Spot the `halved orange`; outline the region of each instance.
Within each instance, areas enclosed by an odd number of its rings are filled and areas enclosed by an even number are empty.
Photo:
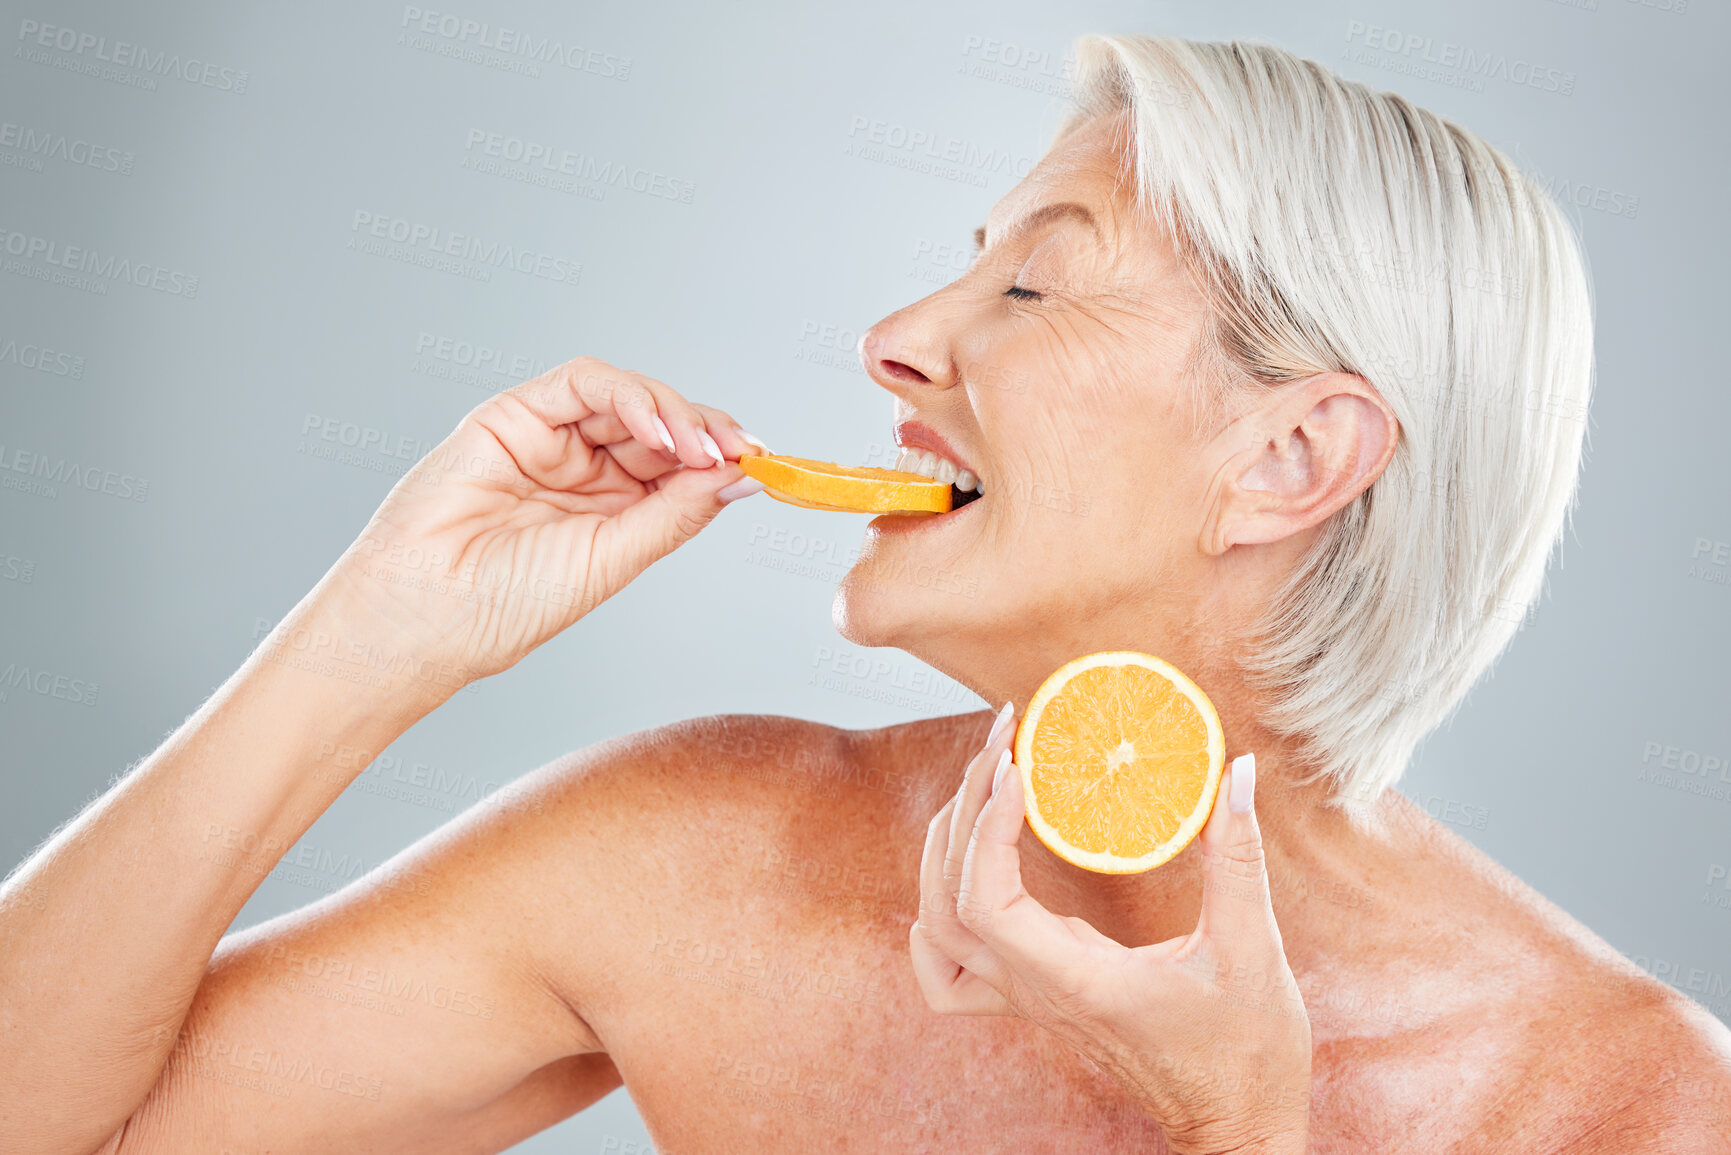
[[[1066,663],[1043,682],[1024,711],[1014,741],[1014,759],[1022,775],[1028,824],[1054,853],[1074,864],[1099,873],[1128,874],[1149,870],[1173,858],[1200,833],[1218,793],[1224,762],[1224,735],[1216,711],[1202,690],[1174,666],[1152,655],[1130,651],[1093,653]]]
[[[745,474],[763,483],[769,496],[789,504],[823,510],[847,512],[931,514],[943,513],[951,510],[951,485],[915,473],[872,467],[843,466],[836,463],[779,455],[744,455],[738,461]]]

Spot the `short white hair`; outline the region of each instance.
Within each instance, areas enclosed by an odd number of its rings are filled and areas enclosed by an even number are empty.
[[[1402,429],[1390,467],[1367,491],[1333,516],[1263,616],[1243,672],[1271,701],[1261,722],[1299,748],[1310,780],[1331,779],[1333,803],[1356,817],[1402,774],[1418,742],[1450,714],[1510,641],[1541,595],[1545,567],[1573,509],[1593,376],[1591,288],[1576,234],[1551,198],[1497,149],[1442,117],[1272,46],[1132,36],[1080,39],[1073,101],[1059,134],[1101,114],[1125,113],[1124,173],[1135,182],[1136,204],[1171,233],[1211,304],[1211,324],[1194,360],[1201,413],[1225,415],[1242,395],[1330,371],[1357,374],[1378,389]]]

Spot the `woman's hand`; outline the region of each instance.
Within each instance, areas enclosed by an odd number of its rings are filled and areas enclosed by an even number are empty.
[[[583,356],[489,399],[468,414],[453,433],[398,482],[360,536],[329,574],[320,592],[335,595],[342,628],[376,643],[382,625],[392,645],[407,646],[414,669],[453,671],[458,682],[503,671],[615,593],[652,563],[698,533],[728,501],[762,489],[735,464],[742,453],[767,451],[724,412],[687,401],[663,383]]]
[[[1201,918],[1194,933],[1153,945],[1127,949],[1076,917],[1056,917],[1023,889],[1017,848],[1024,815],[1022,779],[1011,761],[1012,708],[1006,704],[983,751],[971,761],[957,794],[931,821],[923,854],[921,915],[909,934],[915,973],[929,1006],[944,1014],[1018,1014],[1054,1031],[1113,1074],[1161,1124],[1173,1152],[1304,1152],[1307,1139],[1311,1050],[1308,1017],[1286,958],[1272,909],[1254,801],[1254,758],[1248,754],[1234,762],[1200,838],[1204,875]]]

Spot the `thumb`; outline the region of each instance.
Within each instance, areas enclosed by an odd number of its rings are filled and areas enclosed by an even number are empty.
[[[600,576],[600,588],[589,591],[594,605],[624,587],[647,567],[695,536],[731,501],[762,490],[762,484],[747,477],[735,462],[707,469],[682,468],[662,477],[659,486],[614,516],[604,519],[594,534],[590,572]]]
[[[1272,908],[1261,833],[1254,806],[1255,784],[1255,754],[1245,754],[1234,760],[1218,792],[1213,809],[1199,839],[1203,854],[1204,891],[1199,932],[1225,948],[1228,953],[1258,954],[1270,944],[1280,951],[1280,939]]]

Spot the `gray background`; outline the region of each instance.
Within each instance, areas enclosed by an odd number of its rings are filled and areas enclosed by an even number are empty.
[[[1599,376],[1580,509],[1546,601],[1451,726],[1427,742],[1402,788],[1642,965],[1731,1019],[1731,779],[1698,767],[1731,762],[1728,399],[1723,370],[1728,164],[1716,120],[1728,106],[1725,10],[1696,0],[1481,0],[1459,4],[1115,3],[815,6],[482,4],[439,10],[553,37],[631,62],[625,78],[545,64],[537,77],[450,57],[404,39],[402,4],[131,5],[58,2],[4,7],[0,122],[112,150],[119,173],[0,146],[0,229],[197,275],[195,297],[112,282],[104,294],[35,279],[42,261],[9,256],[0,277],[0,465],[24,451],[149,482],[141,501],[67,486],[31,493],[29,476],[0,468],[0,671],[30,668],[98,687],[56,696],[0,684],[0,859],[8,867],[193,711],[350,541],[405,464],[390,451],[438,440],[480,399],[517,378],[418,354],[419,345],[466,342],[544,366],[584,352],[653,374],[694,398],[724,407],[781,452],[882,463],[890,406],[852,359],[857,331],[957,274],[939,246],[960,246],[1050,138],[1066,49],[1082,32],[1129,31],[1268,40],[1461,120],[1577,202],[1597,292]],[[897,652],[873,673],[812,682],[818,666],[851,649],[830,626],[829,598],[864,522],[751,499],[517,669],[462,694],[402,740],[309,832],[306,842],[370,866],[433,829],[470,800],[457,790],[405,791],[391,780],[462,773],[495,784],[606,736],[711,712],[787,713],[860,728],[975,707],[977,700]],[[388,215],[582,262],[575,287],[498,269],[487,283],[349,248],[356,211]],[[463,167],[472,129],[532,141],[691,185],[689,204],[615,187],[550,189]],[[90,52],[22,51],[26,19],[245,71],[245,92],[118,68],[120,79],[73,70]],[[1421,70],[1424,51],[1367,53],[1371,25],[1567,78],[1567,92]],[[849,153],[870,121],[1009,157],[1009,165],[934,173]],[[623,1150],[647,1138],[622,1091],[521,1150]],[[348,879],[305,872],[266,880],[237,926],[300,906]],[[346,425],[389,443],[334,459]],[[27,367],[44,346],[53,371]]]

